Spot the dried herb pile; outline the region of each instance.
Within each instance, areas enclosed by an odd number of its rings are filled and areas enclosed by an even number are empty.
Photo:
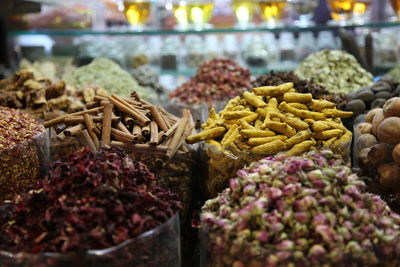
[[[312,54],[302,61],[295,73],[298,77],[323,86],[331,93],[336,94],[349,94],[358,90],[363,87],[372,85],[373,81],[373,76],[360,66],[355,57],[343,51],[335,50],[322,50]]]
[[[398,266],[400,251],[400,216],[391,211],[384,201],[377,196],[365,192],[365,184],[330,151],[320,151],[294,157],[287,157],[282,154],[253,163],[249,167],[237,172],[237,177],[230,180],[230,187],[216,198],[207,201],[202,209],[202,225],[209,234],[208,250],[211,254],[212,266],[287,266],[291,264],[298,266],[353,266],[356,262],[356,266]]]
[[[214,102],[228,100],[239,95],[244,91],[251,89],[251,83],[250,78],[251,74],[249,70],[242,67],[235,62],[229,59],[214,59],[205,62],[199,67],[197,74],[188,81],[169,94],[169,97],[173,99],[176,98],[179,102],[187,104],[196,104],[207,103],[210,107]]]
[[[142,162],[135,162],[128,158],[116,153],[108,153],[104,151],[92,152],[88,149],[83,149],[71,155],[70,160],[65,162],[58,161],[51,164],[48,177],[37,182],[28,193],[17,196],[12,202],[1,207],[0,219],[2,223],[0,227],[0,249],[14,252],[25,251],[33,253],[42,252],[54,252],[83,251],[91,249],[102,249],[114,246],[124,241],[137,236],[164,223],[180,210],[180,203],[174,194],[158,186],[154,176]]]
[[[283,83],[292,82],[294,83],[294,87],[297,92],[304,93],[311,93],[315,99],[322,99],[330,101],[336,103],[338,108],[342,108],[345,103],[347,102],[347,98],[343,95],[339,94],[332,94],[321,85],[313,83],[303,79],[300,79],[293,71],[277,72],[272,71],[268,74],[260,75],[256,80],[253,81],[253,87],[270,86],[275,86],[279,85]]]

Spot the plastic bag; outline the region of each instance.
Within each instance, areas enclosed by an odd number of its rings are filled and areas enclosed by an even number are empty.
[[[0,251],[0,266],[16,267],[19,266],[27,266],[76,267],[100,266],[105,267],[111,266],[115,267],[136,266],[152,266],[156,267],[163,266],[180,266],[180,238],[179,215],[177,214],[165,223],[154,229],[143,233],[134,239],[128,240],[116,246],[107,249],[99,250],[90,250],[86,252],[54,253],[47,253],[31,254],[22,252],[20,253],[13,253]]]

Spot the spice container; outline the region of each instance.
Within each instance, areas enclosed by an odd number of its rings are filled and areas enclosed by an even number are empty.
[[[186,37],[186,60],[185,59],[186,65],[190,68],[197,68],[200,64],[204,62],[206,58],[205,50],[204,49],[205,45],[201,37],[199,36],[194,35],[190,35]]]
[[[240,168],[249,162],[285,151],[285,155],[300,155],[305,152],[325,147],[333,150],[348,160],[350,155],[350,145],[353,134],[343,126],[341,119],[351,117],[353,113],[341,111],[336,108],[334,103],[324,100],[314,100],[311,94],[296,93],[291,82],[275,86],[269,86],[254,88],[252,92],[244,92],[242,96],[231,99],[221,112],[216,113],[214,109],[210,110],[209,119],[202,125],[203,131],[187,138],[186,142],[190,144],[205,141],[209,174],[205,181],[206,193],[215,197],[227,183],[229,178]]]
[[[201,215],[202,237],[202,266],[286,266],[290,265],[301,266],[349,266],[355,263],[365,266],[390,266],[399,264],[398,254],[400,233],[398,229],[400,217],[387,206],[379,196],[367,193],[365,183],[345,165],[341,158],[329,151],[325,150],[320,152],[310,152],[300,157],[289,157],[281,154],[263,159],[238,172],[229,182],[229,187],[215,198],[207,201],[203,206]]]
[[[149,56],[148,54],[150,64],[154,66],[154,67],[158,67],[160,66],[161,56],[161,52],[160,54],[162,43],[162,41],[160,36],[150,36],[148,43],[148,47],[150,50]]]
[[[161,69],[164,70],[177,70],[178,68],[178,60],[179,62],[178,55],[179,57],[178,51],[180,51],[181,46],[179,38],[175,36],[170,36],[165,39],[163,45],[162,44],[161,61]]]
[[[28,114],[11,108],[0,107],[0,201],[9,200],[16,194],[23,193],[37,178],[41,178],[46,172],[46,167],[48,160],[47,135],[42,124],[41,124]]]
[[[328,31],[322,31],[320,32],[319,32],[317,40],[317,49],[319,50],[323,50],[325,49],[330,50],[334,50],[339,48],[337,47],[333,33],[334,32]]]
[[[307,57],[307,56],[315,51],[315,40],[312,32],[301,32],[298,39],[296,49],[296,58],[299,62],[300,61]]]
[[[237,46],[235,45],[237,41],[235,35],[231,34],[226,34],[224,37],[223,47],[224,47],[223,55],[224,57],[234,61],[238,59],[237,58],[239,53]]]
[[[149,62],[148,50],[150,46],[148,45],[150,44],[146,43],[144,39],[139,39],[134,42],[134,46],[131,49],[130,62],[129,66],[132,68],[136,68],[143,65],[147,65]]]
[[[276,39],[274,34],[272,32],[268,32],[263,34],[263,40],[264,44],[269,52],[270,52],[269,59],[270,57],[271,62],[278,62],[279,60],[279,47]]]
[[[1,209],[8,212],[1,213],[1,262],[9,266],[34,266],[40,263],[45,266],[109,266],[122,266],[133,265],[158,266],[163,263],[172,266],[180,266],[180,257],[179,218],[177,214],[180,208],[180,204],[175,195],[169,191],[159,187],[156,178],[143,163],[134,161],[116,152],[94,152],[84,149],[73,154],[68,161],[52,163],[48,177],[38,181],[27,194],[19,195],[16,202],[5,203]],[[13,238],[18,236],[18,242]]]
[[[279,41],[280,53],[280,60],[283,62],[291,62],[295,60],[295,43],[294,34],[290,32],[282,32],[280,35]]]
[[[220,52],[220,43],[217,35],[206,35],[205,41],[206,53],[206,60],[210,60],[218,58],[220,58],[221,53]]]
[[[246,48],[243,52],[243,57],[246,63],[251,67],[261,68],[266,66],[268,62],[268,58],[269,54],[268,51],[262,41],[260,37],[256,35],[254,35]]]

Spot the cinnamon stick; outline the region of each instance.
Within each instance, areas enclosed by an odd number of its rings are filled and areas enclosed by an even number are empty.
[[[134,137],[134,142],[138,142],[143,139],[142,132],[142,128],[138,125],[134,125],[132,133]]]
[[[172,158],[172,156],[176,153],[178,149],[182,144],[186,138],[185,134],[184,133],[189,123],[189,120],[190,112],[188,109],[184,109],[183,112],[183,119],[180,121],[175,133],[172,138],[171,144],[168,147],[167,152],[166,154],[168,158]]]
[[[132,127],[135,125],[134,119],[132,117],[128,116],[124,116],[123,119],[124,123]]]
[[[63,131],[64,135],[67,136],[73,136],[77,134],[83,130],[84,128],[82,124],[79,124],[71,127],[69,127]]]
[[[130,134],[130,132],[122,122],[119,122],[117,125],[117,127],[119,130],[128,134]]]
[[[149,153],[165,155],[167,148],[165,145],[153,146],[152,146],[148,144],[137,144],[127,143],[116,141],[111,141],[111,146],[119,147],[132,152],[143,153]]]
[[[57,139],[61,140],[62,141],[63,141],[68,137],[62,132],[57,135]]]
[[[92,140],[95,146],[96,150],[97,151],[100,147],[99,139],[98,138],[96,134],[95,134],[93,130],[95,127],[94,123],[91,116],[89,114],[85,114],[83,115],[85,122],[88,133]]]
[[[157,108],[159,112],[160,116],[167,127],[168,129],[174,124],[172,124],[167,120],[165,116],[161,111],[160,107],[157,107]]]
[[[85,121],[83,116],[72,116],[64,119],[64,123],[69,124],[71,124],[84,123]],[[91,115],[93,122],[97,123],[101,123],[103,119],[102,116],[92,116]],[[114,115],[112,118],[112,121],[116,121],[120,120],[120,117],[118,117]]]
[[[94,101],[98,101],[99,102],[103,100],[107,100],[105,101],[109,100],[105,97],[100,96],[96,95],[95,97],[94,95]]]
[[[81,131],[79,135],[83,140],[84,144],[90,147],[92,151],[97,151],[97,149],[87,130],[86,129],[82,131]]]
[[[124,113],[129,115],[135,119],[136,119],[139,124],[143,126],[151,122],[150,121],[147,117],[136,111],[130,106],[126,102],[124,103],[119,100],[118,97],[114,97],[115,95],[114,95],[108,99],[112,102],[112,103],[116,105],[116,107],[122,111]]]
[[[118,140],[119,139],[123,139],[127,141],[128,142],[132,142],[134,140],[134,136],[132,134],[124,132],[114,128],[112,128],[111,131],[112,135]]]
[[[149,136],[150,134],[150,128],[149,126],[146,126],[142,127],[142,128],[141,132],[142,136]]]
[[[95,114],[102,110],[104,108],[102,107],[98,107],[96,108],[95,108],[83,111],[73,113],[64,115],[61,116],[44,122],[44,127],[48,128],[64,121],[65,118],[73,116],[82,115],[86,113],[91,114]]]
[[[167,131],[168,129],[167,125],[166,125],[164,120],[161,116],[161,114],[159,110],[156,106],[150,106],[149,109],[152,116],[156,122],[159,128],[164,131]]]
[[[159,137],[158,126],[156,121],[151,121],[150,126],[150,133],[151,131],[150,140],[150,145],[157,145],[159,141]]]
[[[160,131],[158,134],[159,144],[161,144],[166,140],[166,136],[164,131]]]
[[[94,129],[93,127],[93,132],[98,136],[102,135],[101,134],[101,126],[97,125],[95,125]]]
[[[183,118],[179,120],[178,119],[178,123],[177,121],[165,134],[167,139],[168,138],[175,132],[175,131],[179,125],[179,124],[183,119]]]
[[[108,146],[110,145],[111,125],[111,120],[113,107],[114,105],[110,103],[105,106],[104,107],[103,116],[102,129],[101,142],[101,146]]]

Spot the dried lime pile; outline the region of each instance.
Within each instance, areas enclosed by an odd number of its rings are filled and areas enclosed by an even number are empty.
[[[309,55],[306,59],[302,61],[299,67],[295,72],[300,78],[325,87],[330,93],[339,94],[349,94],[354,92],[363,87],[369,86],[373,84],[373,76],[360,66],[355,57],[345,52],[336,50],[323,50]]]

